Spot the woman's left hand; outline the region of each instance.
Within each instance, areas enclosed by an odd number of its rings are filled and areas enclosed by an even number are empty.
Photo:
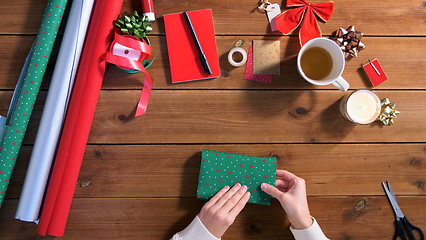
[[[201,221],[204,225],[215,237],[220,238],[225,232],[232,224],[237,216],[241,211],[244,207],[248,201],[250,197],[250,192],[247,192],[247,186],[242,186],[237,182],[230,190],[228,185],[223,188],[205,204],[198,215]]]

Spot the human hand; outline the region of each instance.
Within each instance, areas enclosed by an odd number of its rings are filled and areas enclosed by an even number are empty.
[[[307,199],[306,194],[306,189],[305,180],[287,171],[283,170],[277,170],[276,176],[282,179],[277,179],[275,187],[266,183],[262,183],[261,187],[263,191],[273,196],[279,200],[289,219],[292,225],[296,229],[303,229],[307,228],[311,226],[313,222],[309,211]]]
[[[204,205],[199,214],[199,218],[203,224],[215,237],[220,238],[234,221],[236,217],[241,211],[244,207],[248,201],[250,197],[250,192],[247,192],[247,186],[241,186],[238,182],[229,190],[229,186],[225,186]]]

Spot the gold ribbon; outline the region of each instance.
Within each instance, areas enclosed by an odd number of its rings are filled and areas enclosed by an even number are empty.
[[[389,99],[387,98],[385,98],[381,100],[381,113],[378,118],[384,125],[389,125],[394,124],[394,120],[400,112],[395,109],[396,103],[391,103]]]
[[[258,3],[258,7],[256,7],[260,10],[269,11],[271,10],[267,10],[266,7],[271,4],[268,0],[259,0]]]

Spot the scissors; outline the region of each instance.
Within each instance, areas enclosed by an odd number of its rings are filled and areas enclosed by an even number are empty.
[[[390,202],[394,211],[396,219],[395,221],[397,229],[395,234],[393,240],[396,240],[400,236],[403,240],[407,240],[404,230],[404,227],[407,233],[408,233],[409,239],[414,240],[415,240],[415,235],[414,237],[413,231],[417,231],[418,232],[420,236],[420,240],[424,240],[424,235],[421,229],[411,224],[408,220],[404,215],[400,209],[390,184],[388,180],[387,182],[387,186],[383,181],[382,183],[383,187]]]

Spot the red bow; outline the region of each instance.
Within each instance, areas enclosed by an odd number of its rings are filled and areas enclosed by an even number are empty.
[[[128,35],[121,35],[118,28],[114,33],[114,40],[109,50],[106,55],[106,61],[114,64],[123,69],[128,70],[134,69],[145,73],[144,83],[141,95],[137,106],[136,111],[135,117],[145,114],[149,100],[152,88],[152,81],[144,66],[142,65],[142,61],[151,57],[151,53],[152,49],[149,45],[142,40],[142,41],[135,37]],[[113,54],[113,49],[115,44],[117,43],[132,49],[138,50],[141,54],[137,61],[130,58],[120,56]]]
[[[314,38],[321,37],[321,33],[315,14],[325,22],[329,20],[333,12],[334,6],[334,2],[329,2],[316,4],[310,3],[304,0],[287,0],[287,7],[299,7],[297,8],[290,9],[277,16],[276,19],[277,29],[287,35],[291,33],[294,30],[300,25],[301,25],[299,36],[300,43],[302,46],[308,41]]]

